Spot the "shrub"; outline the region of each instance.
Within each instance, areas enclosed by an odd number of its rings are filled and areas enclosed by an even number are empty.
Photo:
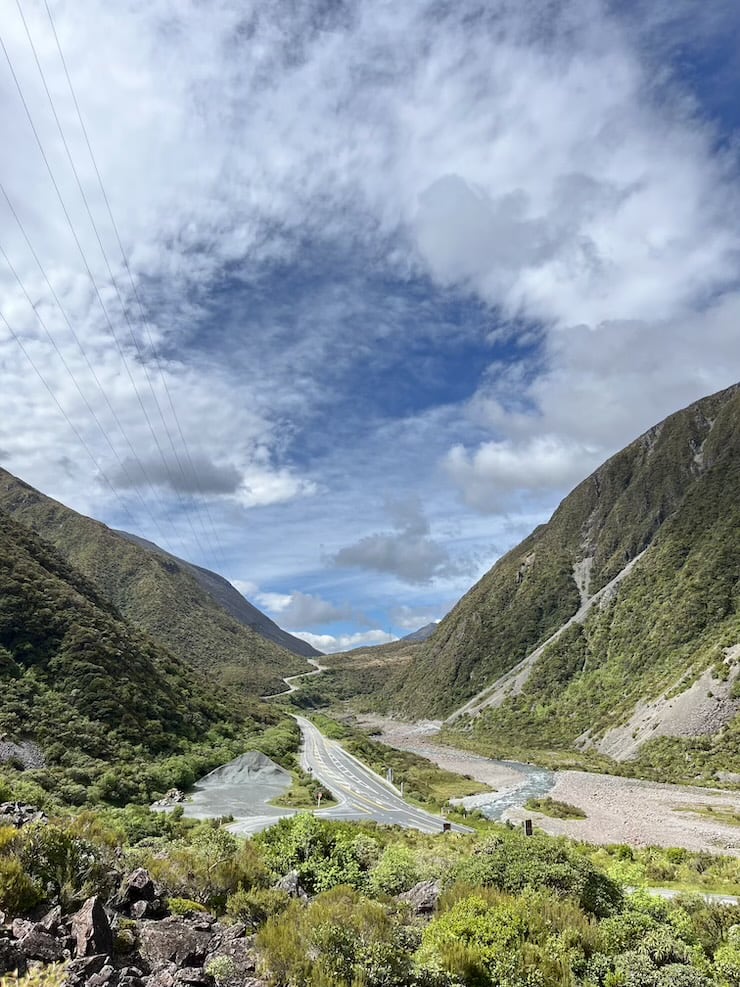
[[[0,908],[12,916],[22,915],[30,911],[43,900],[43,892],[39,884],[26,873],[20,860],[14,857],[0,857]]]
[[[235,976],[236,970],[234,961],[230,956],[222,955],[214,958],[205,966],[205,972],[215,980],[216,984],[220,984],[230,980]]]
[[[187,916],[197,912],[201,913],[206,912],[206,908],[201,904],[195,901],[189,899],[176,897],[168,899],[167,903],[169,910],[173,915],[182,916]]]
[[[365,987],[405,987],[412,982],[411,952],[415,943],[410,940],[406,930],[396,924],[388,910],[380,903],[364,899],[350,887],[338,887],[320,895],[306,907],[292,901],[282,914],[269,920],[258,935],[257,943],[263,954],[265,970],[276,984],[301,984],[305,987],[348,987],[361,984]]]
[[[383,852],[377,864],[371,872],[370,879],[371,888],[375,891],[391,895],[396,895],[409,889],[420,880],[420,875],[415,856],[409,849],[402,844],[391,844]]]
[[[244,922],[256,928],[262,925],[270,918],[283,912],[288,906],[291,900],[290,895],[284,891],[272,888],[258,888],[251,890],[240,888],[226,900],[226,912],[230,917]]]
[[[28,873],[45,888],[49,889],[66,910],[71,910],[77,906],[94,891],[100,891],[105,878],[105,868],[98,849],[90,842],[52,824],[36,824],[26,828],[23,833],[23,841],[20,857]]]

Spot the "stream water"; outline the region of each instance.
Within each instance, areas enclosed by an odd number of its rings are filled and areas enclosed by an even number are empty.
[[[475,805],[489,820],[500,820],[505,810],[515,806],[521,808],[530,798],[543,796],[553,788],[555,781],[553,772],[543,768],[518,762],[502,761],[497,763],[511,769],[524,776],[520,784],[499,793],[484,794],[477,797],[481,802]]]

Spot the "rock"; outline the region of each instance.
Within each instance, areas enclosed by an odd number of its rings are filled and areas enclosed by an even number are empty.
[[[14,919],[11,926],[12,935],[16,939],[22,939],[33,927],[33,923],[24,919]]]
[[[279,879],[274,886],[275,889],[283,891],[287,893],[292,897],[302,900],[307,900],[308,896],[304,889],[300,886],[299,875],[296,870],[292,870],[287,874]]]
[[[26,972],[26,961],[24,956],[15,942],[12,942],[7,939],[0,939],[0,975],[17,971],[21,975]]]
[[[116,897],[114,904],[116,908],[129,909],[135,903],[139,901],[153,901],[160,893],[149,873],[143,868],[139,868],[126,876]]]
[[[143,972],[132,966],[121,971],[118,982],[118,987],[144,987]]]
[[[174,987],[177,968],[174,963],[168,963],[163,966],[155,973],[146,978],[146,987]]]
[[[21,828],[26,825],[33,823],[42,822],[44,823],[48,821],[46,815],[37,806],[15,802],[8,802],[0,804],[0,824],[5,825],[11,825],[17,828]]]
[[[17,946],[28,960],[40,960],[48,963],[61,961],[63,957],[63,944],[44,929],[43,924],[34,924],[22,938],[18,939]]]
[[[184,803],[186,799],[185,793],[176,788],[172,788],[160,799],[152,804],[152,808],[167,808],[179,804]]]
[[[400,900],[409,902],[417,915],[431,914],[436,908],[441,892],[441,886],[439,881],[421,881],[409,890],[403,893],[399,896]]]
[[[67,966],[65,984],[69,987],[83,987],[88,981],[91,976],[100,972],[106,964],[108,958],[106,954],[99,954],[72,960]]]
[[[200,967],[187,967],[177,971],[174,980],[175,985],[192,985],[192,987],[203,987],[214,984],[215,980]]]
[[[62,907],[58,905],[53,908],[39,921],[44,930],[53,935],[58,934],[62,919]]]
[[[0,909],[0,926],[4,926],[6,923],[6,913]]]
[[[110,963],[106,962],[99,971],[88,978],[86,982],[87,987],[107,987],[107,985],[118,985],[118,973]]]
[[[72,918],[71,934],[75,942],[77,956],[81,957],[104,953],[109,954],[113,952],[113,935],[106,911],[99,897],[93,896],[85,902],[81,909]]]
[[[233,966],[233,972],[227,979],[228,983],[242,983],[249,974],[253,974],[256,969],[257,954],[254,948],[254,936],[245,937],[246,927],[241,923],[226,929],[213,939],[204,965],[207,970],[210,963],[223,957],[230,959]]]
[[[161,899],[156,898],[150,901],[146,900],[140,900],[133,903],[130,908],[130,915],[137,920],[148,918],[160,918],[165,916],[167,912],[167,908]]]
[[[195,927],[196,923],[192,920],[175,916],[171,916],[158,922],[145,922],[140,929],[140,950],[142,958],[153,972],[173,962],[179,968],[195,966],[202,966],[209,949],[213,934],[210,928]]]

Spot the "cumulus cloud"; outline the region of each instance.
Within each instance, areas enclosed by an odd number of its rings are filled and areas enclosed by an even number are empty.
[[[471,452],[459,445],[452,448],[446,458],[444,465],[451,478],[463,491],[466,501],[475,508],[484,510],[505,509],[513,493],[522,491],[535,492],[559,490],[572,485],[582,478],[585,464],[590,462],[595,467],[599,461],[599,453],[553,435],[535,436],[519,442],[508,440],[485,442]]]
[[[395,636],[379,629],[371,630],[342,635],[316,634],[296,630],[295,635],[308,643],[318,650],[324,653],[335,653],[361,647],[373,646],[391,643],[397,640]]]
[[[387,508],[394,530],[367,535],[355,543],[342,548],[332,559],[334,565],[341,568],[353,568],[366,569],[393,575],[402,581],[412,584],[427,584],[436,579],[453,578],[468,568],[466,563],[452,558],[448,548],[431,536],[429,522],[424,513],[420,500],[414,497],[387,503]]]
[[[125,276],[42,4],[25,11],[116,278],[112,282],[65,159],[20,19],[8,12],[2,33],[102,298],[87,277],[5,64],[0,69],[4,137],[3,182],[65,311],[59,310],[5,201],[0,197],[3,245],[28,290],[30,303],[5,262],[0,263],[1,308],[44,376],[43,385],[0,321],[0,444],[18,474],[76,507],[153,538],[178,555],[196,555],[178,496],[192,498],[194,476],[171,482],[156,443],[170,456],[160,406],[179,446],[170,395],[235,571],[290,587],[318,561],[323,541],[335,573],[357,567],[420,586],[461,571],[436,511],[434,529],[418,510],[358,527],[380,490],[419,488],[426,504],[450,481],[477,510],[501,511],[525,490],[547,500],[660,416],[731,381],[740,360],[738,269],[740,234],[737,161],[665,58],[689,41],[719,38],[738,18],[731,1],[616,5],[605,0],[525,0],[334,4],[216,0],[209,4],[54,2],[51,6],[149,326],[145,330]],[[473,298],[487,315],[463,333],[501,352],[465,407],[434,407],[410,420],[347,424],[344,414],[354,397],[346,381],[390,350],[400,393],[408,385],[403,368],[418,358],[430,301],[406,296],[409,318],[397,318],[385,291],[367,294],[368,271],[383,285],[430,284],[445,296]],[[326,278],[289,320],[295,300],[282,294],[281,271],[299,269],[306,283],[321,281],[312,262],[320,252],[355,259],[353,279],[340,290]],[[73,375],[68,374],[36,317],[42,316]],[[359,317],[355,298],[377,313],[377,328]],[[141,462],[154,483],[131,488]],[[320,410],[329,424],[322,435],[314,425]],[[257,303],[264,297],[280,299],[266,313]],[[375,436],[395,440],[376,455]],[[347,504],[345,522],[339,534],[335,517]]]
[[[429,624],[438,622],[440,618],[440,612],[431,608],[416,608],[403,605],[391,610],[390,614],[393,624],[407,631],[412,632],[417,630]]]
[[[295,591],[290,594],[268,593],[259,593],[256,598],[259,604],[265,607],[277,616],[282,626],[289,629],[326,624],[342,620],[363,619],[350,606],[338,606],[316,595]]]

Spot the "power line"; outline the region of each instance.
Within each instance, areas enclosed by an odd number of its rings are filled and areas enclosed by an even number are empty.
[[[156,486],[148,477],[146,470],[113,405],[105,388],[87,354],[83,345],[76,332],[69,316],[53,285],[17,211],[4,186],[0,182],[0,191],[50,292],[85,363],[106,404],[107,408],[110,413],[145,481],[148,485],[155,499],[164,510],[164,503],[160,497]]]
[[[0,243],[0,253],[22,291],[31,309],[85,405],[87,410],[103,436],[118,463],[123,474],[134,489],[142,505],[149,515],[160,536],[166,539],[162,530],[141,493],[133,482],[126,465],[120,457],[96,412],[89,402],[72,370],[41,315],[32,300],[22,279]]]
[[[0,43],[29,123],[66,220],[110,331],[149,430],[166,470],[170,476],[170,481],[182,503],[182,497],[172,481],[168,464],[161,445],[121,344],[97,283],[94,276],[55,177],[26,100],[11,58],[3,39],[0,34]],[[141,460],[136,458],[146,480],[149,485],[153,485]],[[192,529],[194,538],[202,552],[206,554],[196,532]],[[192,528],[192,522],[186,512],[187,518]]]
[[[82,115],[49,5],[45,0],[45,7],[80,126],[116,238],[149,345],[154,356],[155,364],[164,388],[172,415],[185,450],[193,477],[198,485],[198,476],[154,343],[149,325],[128,261],[97,162]],[[149,387],[182,478],[187,482],[187,477],[157,394],[152,384],[140,344],[129,317],[127,308],[101,238],[70,150],[27,23],[23,12],[21,0],[16,0],[16,4],[71,167],[113,285],[115,289],[135,347],[143,368]],[[205,504],[205,509],[217,540],[215,525]],[[169,471],[169,465],[164,462],[172,487],[176,489]],[[201,517],[200,519],[205,537],[210,537]],[[197,538],[188,514],[188,519],[193,535]],[[213,547],[217,552],[217,543],[213,542]]]
[[[135,525],[136,523],[127,506],[103,470],[87,442],[74,424],[61,404],[20,337],[13,328],[0,309],[0,321],[5,324],[11,336],[18,345],[30,365],[40,380],[61,413],[70,428],[91,460],[95,468],[121,506],[124,512]]]

